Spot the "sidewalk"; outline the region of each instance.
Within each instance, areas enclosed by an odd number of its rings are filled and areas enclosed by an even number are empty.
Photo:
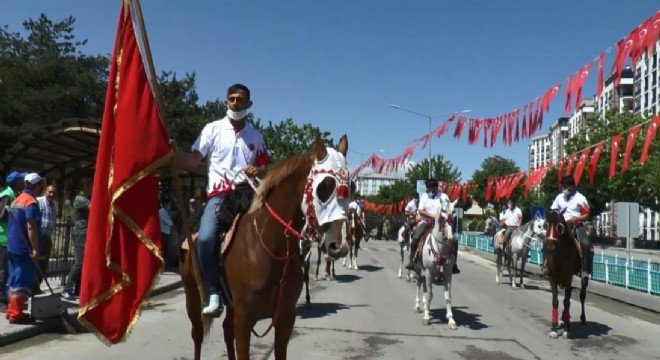
[[[51,319],[36,322],[35,324],[25,325],[11,325],[4,317],[4,313],[0,320],[0,347],[12,344],[38,335],[44,333],[52,331],[60,331],[62,324],[62,320],[58,317]],[[182,287],[181,279],[179,273],[169,272],[163,272],[159,281],[152,292],[151,296],[156,296]],[[68,311],[72,318],[77,318],[78,310],[77,303],[65,301],[63,299],[62,303],[69,306]],[[54,287],[53,291],[58,294],[62,292],[62,287]],[[48,290],[43,285],[43,289],[46,293]]]
[[[615,300],[650,311],[660,313],[660,302],[657,296],[655,296],[621,287],[606,284],[593,280],[589,282],[587,292]],[[487,259],[494,263],[496,259],[496,255],[473,248],[464,246],[459,246],[459,252],[467,253]],[[526,272],[537,276],[542,277],[542,272],[540,266],[528,262],[525,267]],[[573,287],[579,289],[581,286],[581,281],[578,277],[574,277],[573,282]],[[653,253],[647,257],[654,261],[660,262],[660,256]],[[602,250],[607,254],[614,255],[612,248]],[[601,254],[598,246],[596,249],[596,255]],[[638,259],[647,259],[642,256]],[[639,250],[648,252],[650,250]],[[622,255],[625,257],[625,250]],[[656,256],[658,259],[651,257]]]

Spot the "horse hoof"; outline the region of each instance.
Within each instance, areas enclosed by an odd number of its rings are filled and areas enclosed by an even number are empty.
[[[582,315],[580,318],[580,320],[582,325],[586,325],[586,317]]]
[[[430,325],[430,319],[422,319],[422,323],[425,327],[426,326]]]
[[[553,330],[551,332],[550,330],[549,337],[555,339],[559,336],[558,335],[557,331]]]
[[[513,289],[517,289],[517,286],[515,282],[513,284],[512,282],[512,287]]]
[[[525,286],[522,282],[520,285],[520,289],[525,289]]]
[[[421,313],[422,311],[421,307],[417,306],[414,308],[415,313]]]
[[[569,333],[568,331],[564,331],[563,334],[562,333],[564,339],[569,339]]]
[[[451,330],[457,330],[458,328],[456,323],[453,320],[449,322],[448,327]]]

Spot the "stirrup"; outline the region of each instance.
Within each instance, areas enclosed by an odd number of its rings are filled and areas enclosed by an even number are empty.
[[[203,315],[213,317],[219,317],[222,313],[224,309],[224,305],[221,298],[219,294],[211,294],[209,298],[209,304],[203,308],[202,313]]]

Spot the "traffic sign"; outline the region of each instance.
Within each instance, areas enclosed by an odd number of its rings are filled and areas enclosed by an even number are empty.
[[[531,218],[535,220],[538,219],[545,219],[545,210],[543,206],[533,206],[531,209]]]

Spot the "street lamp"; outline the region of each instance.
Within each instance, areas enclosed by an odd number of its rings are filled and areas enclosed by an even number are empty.
[[[432,121],[434,118],[445,117],[457,113],[468,113],[472,111],[468,109],[458,112],[443,114],[432,116],[424,114],[404,108],[398,105],[390,104],[390,107],[417,115],[428,119],[429,123],[429,135],[432,131]],[[429,145],[428,143],[429,151],[429,172],[428,174],[429,180],[432,176],[432,160],[431,156],[432,156],[431,142],[429,138]]]

